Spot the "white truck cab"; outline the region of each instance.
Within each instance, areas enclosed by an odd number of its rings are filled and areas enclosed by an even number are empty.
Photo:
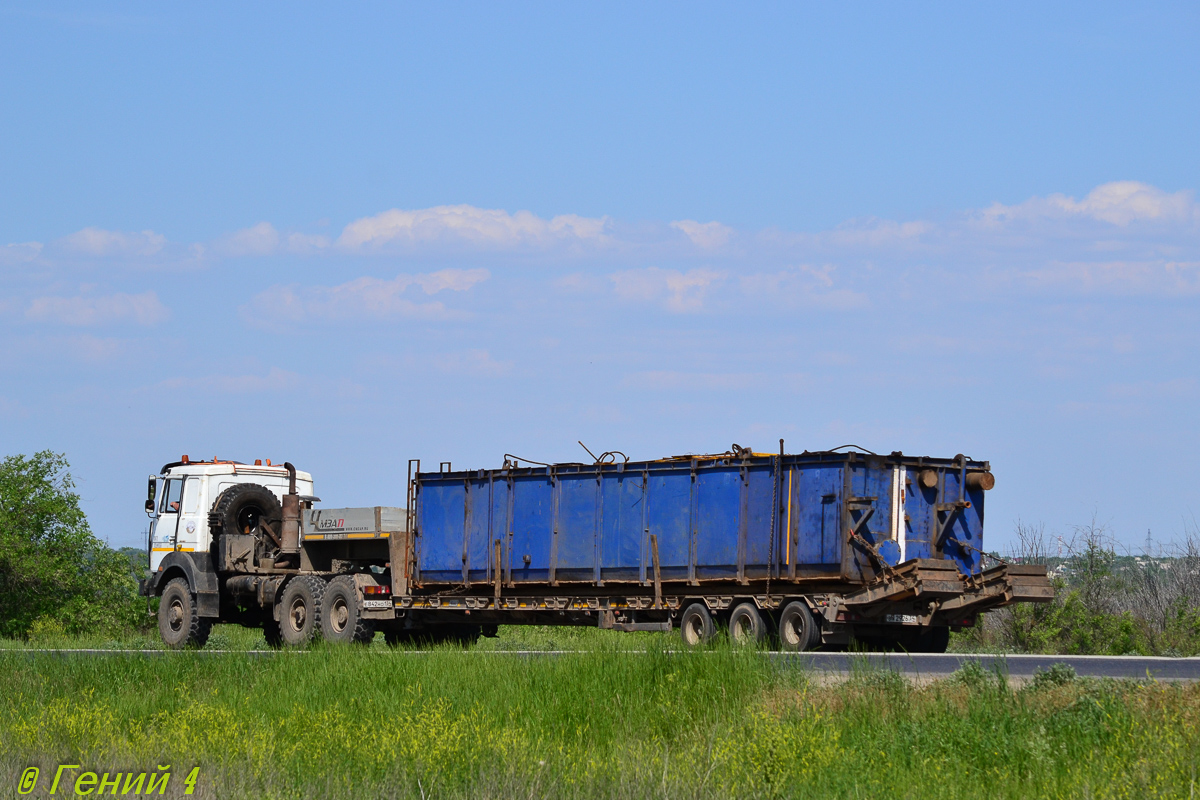
[[[160,475],[149,477],[146,511],[152,519],[148,546],[150,571],[156,571],[167,554],[176,551],[188,552],[207,551],[211,543],[209,512],[222,491],[235,484],[250,483],[266,487],[281,500],[289,487],[289,475],[285,466],[258,461],[251,465],[234,462],[191,462],[184,455],[180,461],[164,465]],[[313,495],[313,482],[309,472],[296,471],[296,488],[299,495]]]

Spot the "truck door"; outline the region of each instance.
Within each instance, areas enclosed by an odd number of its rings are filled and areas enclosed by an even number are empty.
[[[151,526],[151,549],[150,570],[156,571],[163,558],[176,548],[184,479],[177,477],[165,479],[160,495],[157,515]]]
[[[199,477],[192,476],[186,478],[183,488],[181,509],[178,520],[176,540],[176,549],[189,552],[199,549],[199,538],[201,531],[200,505],[201,481]]]

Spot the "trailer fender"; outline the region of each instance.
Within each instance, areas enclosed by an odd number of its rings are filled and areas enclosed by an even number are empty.
[[[196,559],[191,552],[175,551],[167,554],[152,580],[150,592],[157,597],[173,577],[182,576],[187,580],[189,588],[197,595],[197,612],[200,617],[220,617],[219,585],[216,573],[210,569],[205,559]]]

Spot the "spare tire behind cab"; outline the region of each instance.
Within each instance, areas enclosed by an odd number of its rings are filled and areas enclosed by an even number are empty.
[[[258,484],[245,483],[231,486],[220,493],[209,514],[209,526],[214,535],[221,533],[248,534],[253,535],[270,550],[276,547],[276,540],[281,534],[282,511],[280,502],[272,491]],[[263,522],[269,527],[270,535],[264,528]]]

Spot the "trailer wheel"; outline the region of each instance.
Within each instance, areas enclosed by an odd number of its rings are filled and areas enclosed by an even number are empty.
[[[453,625],[440,632],[439,638],[434,641],[440,643],[444,642],[465,647],[475,644],[482,637],[482,625]]]
[[[199,616],[196,599],[191,591],[185,578],[175,578],[168,582],[161,596],[158,612],[158,623],[161,637],[167,646],[177,650],[190,647],[202,648],[209,637],[213,620]]]
[[[321,627],[321,609],[326,583],[321,578],[311,575],[301,575],[288,582],[279,601],[281,637],[286,645],[300,647],[307,645]]]
[[[712,617],[705,604],[698,601],[688,606],[683,613],[680,620],[680,631],[684,644],[690,647],[697,647],[711,641],[715,635],[715,627]]]
[[[406,629],[391,628],[384,630],[384,641],[387,646],[393,648],[412,644],[416,640],[412,632]]]
[[[340,576],[331,580],[325,590],[320,621],[322,634],[326,641],[335,642],[364,644],[370,642],[374,635],[374,626],[372,622],[362,618],[358,600],[358,591],[352,576]]]
[[[819,640],[820,636],[819,628],[807,604],[802,601],[793,601],[784,608],[779,619],[779,637],[782,650],[796,652],[807,650],[815,646]]]
[[[758,609],[753,603],[743,602],[734,609],[729,620],[729,637],[733,644],[740,646],[748,646],[752,647],[761,645],[767,637],[767,627]]]
[[[916,653],[945,653],[949,645],[950,629],[946,626],[939,626],[923,632],[916,637],[910,651]]]

